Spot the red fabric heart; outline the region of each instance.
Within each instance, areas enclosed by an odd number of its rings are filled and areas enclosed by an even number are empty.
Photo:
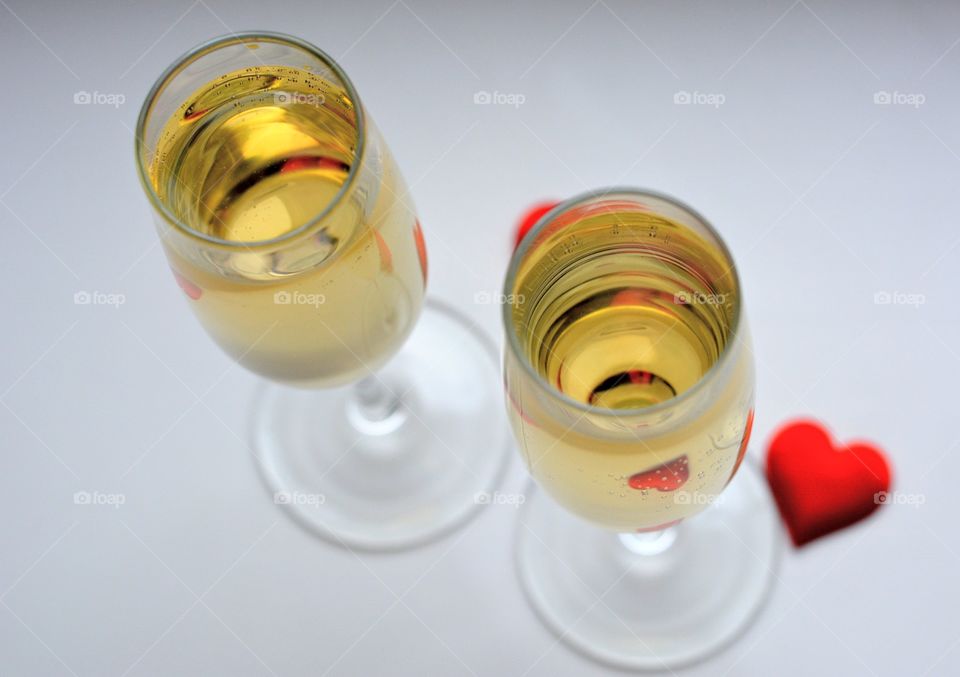
[[[650,470],[634,474],[629,478],[628,483],[631,488],[639,490],[648,489],[654,489],[660,492],[674,491],[682,487],[689,478],[689,461],[685,454]]]
[[[417,218],[414,228],[414,237],[419,260],[421,268],[424,285],[427,283],[428,265],[427,253],[424,236],[422,230],[419,220]]]
[[[828,432],[814,421],[798,421],[789,423],[777,432],[768,445],[766,470],[767,478],[783,519],[796,546],[801,546],[822,536],[850,525],[870,515],[884,501],[878,494],[887,492],[891,483],[890,467],[882,451],[865,443],[856,443],[843,447],[835,446]]]
[[[559,204],[557,201],[546,201],[537,204],[530,208],[524,215],[518,224],[516,229],[514,247],[518,246],[523,238],[532,228],[542,216]]]
[[[177,283],[186,294],[193,300],[198,300],[202,295],[202,289],[186,278],[177,271],[171,268],[172,271]]]

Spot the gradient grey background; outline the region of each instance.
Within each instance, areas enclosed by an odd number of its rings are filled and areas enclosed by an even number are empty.
[[[194,321],[164,262],[132,161],[132,131],[141,101],[161,70],[196,43],[233,30],[266,29],[297,34],[340,59],[394,150],[419,207],[430,255],[430,293],[468,309],[500,341],[498,307],[476,302],[497,291],[506,268],[514,219],[534,201],[612,184],[640,185],[675,194],[707,215],[725,235],[741,267],[759,363],[758,409],[752,455],[758,459],[774,426],[795,415],[822,415],[840,439],[871,437],[890,450],[897,490],[924,503],[887,506],[867,522],[786,556],[771,601],[740,642],[684,675],[952,675],[960,671],[960,534],[956,520],[958,340],[958,232],[960,5],[947,2],[631,2],[611,0],[528,3],[404,0],[356,3],[195,0],[80,3],[0,0],[0,53],[6,66],[0,137],[0,213],[5,251],[0,277],[4,329],[0,336],[0,512],[0,675],[521,675],[602,674],[604,670],[557,643],[527,606],[512,568],[513,507],[489,506],[467,528],[424,549],[392,556],[356,555],[313,539],[287,519],[266,494],[243,444],[254,379],[222,355]],[[76,491],[123,494],[123,506],[74,505]],[[74,304],[76,292],[123,294],[121,306]],[[474,104],[479,91],[523,95],[522,106]],[[73,103],[80,91],[124,95],[122,106]],[[522,492],[526,475],[515,457],[501,491]],[[683,92],[723,96],[722,106],[674,103]],[[882,292],[914,295],[915,304],[874,302]],[[891,104],[874,103],[878,92],[890,92]]]

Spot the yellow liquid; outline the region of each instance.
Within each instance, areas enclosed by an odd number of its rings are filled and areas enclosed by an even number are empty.
[[[753,403],[753,372],[749,352],[739,343],[729,346],[732,359],[697,399],[670,411],[670,401],[694,387],[712,369],[730,342],[738,291],[720,248],[689,228],[655,214],[624,209],[587,214],[570,228],[559,229],[533,249],[520,269],[512,294],[518,300],[511,312],[526,358],[552,389],[581,404],[607,411],[632,410],[622,417],[604,416],[576,407],[551,404],[551,394],[527,375],[515,360],[507,360],[507,379],[511,397],[510,416],[531,473],[554,498],[577,514],[611,529],[625,531],[655,529],[700,511],[717,498],[738,465],[748,437]],[[667,406],[644,416],[642,410],[660,404]]]
[[[165,241],[168,258],[195,311],[209,333],[234,359],[266,377],[306,386],[330,386],[355,380],[381,365],[400,346],[411,329],[421,307],[426,275],[425,248],[414,212],[400,199],[406,188],[388,150],[371,124],[367,134],[367,146],[358,168],[357,110],[344,89],[309,71],[281,66],[262,66],[229,73],[205,85],[188,98],[162,129],[150,175],[155,191],[171,212],[191,229],[226,243]],[[263,242],[290,236],[278,245]]]

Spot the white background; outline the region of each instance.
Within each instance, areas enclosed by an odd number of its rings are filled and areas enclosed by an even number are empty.
[[[960,66],[960,6],[946,2],[833,2],[810,0],[737,3],[599,0],[530,3],[405,0],[356,3],[219,1],[59,3],[1,0],[0,51],[5,66],[0,149],[0,216],[4,245],[0,295],[5,321],[0,338],[0,510],[0,675],[601,674],[603,670],[555,642],[524,602],[512,565],[513,507],[491,505],[463,530],[422,550],[391,556],[356,555],[314,540],[287,519],[264,492],[243,442],[255,379],[224,357],[194,321],[162,258],[132,160],[132,131],[140,103],[160,71],[194,44],[232,30],[267,29],[294,33],[339,58],[395,152],[418,204],[430,254],[430,292],[471,312],[500,341],[498,307],[474,302],[479,292],[497,293],[507,264],[513,223],[531,202],[618,183],[670,192],[700,209],[725,235],[740,265],[759,362],[758,410],[751,453],[759,459],[772,429],[794,415],[822,416],[840,440],[872,438],[892,456],[897,491],[925,498],[923,506],[889,505],[867,522],[787,555],[770,603],[740,642],[685,674],[949,675],[959,671],[960,536],[949,489],[960,466],[954,384],[960,377],[956,205],[960,174],[957,71]],[[73,505],[76,490],[124,494],[120,508]],[[124,294],[121,307],[74,304],[78,291]],[[474,104],[478,90],[523,95],[522,106]],[[124,95],[123,106],[73,104],[78,91]],[[721,106],[674,104],[680,91],[724,96]],[[874,304],[877,292],[923,295],[919,306]],[[873,103],[880,91],[924,96],[922,106]],[[521,491],[525,475],[516,457],[501,491]]]

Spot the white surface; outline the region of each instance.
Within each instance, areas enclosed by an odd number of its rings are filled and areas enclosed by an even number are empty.
[[[923,506],[891,505],[865,524],[787,555],[772,601],[740,643],[686,674],[950,675],[960,670],[959,576],[960,538],[948,484],[959,469],[954,383],[960,376],[957,267],[960,260],[954,202],[960,170],[960,129],[957,125],[960,7],[953,3],[783,1],[746,3],[630,3],[619,0],[526,4],[423,1],[230,3],[218,0],[84,4],[4,0],[0,5],[0,53],[7,68],[0,145],[0,213],[6,253],[0,272],[0,298],[7,323],[0,339],[2,554],[0,558],[0,673],[16,675],[601,674],[603,670],[555,642],[524,602],[511,561],[515,508],[492,504],[466,529],[427,548],[400,555],[359,557],[309,537],[271,504],[243,443],[254,378],[231,365],[193,320],[160,252],[132,161],[132,130],[139,105],[158,73],[190,46],[231,29],[261,28],[295,33],[341,58],[412,184],[430,250],[431,293],[469,309],[499,339],[497,307],[476,303],[477,293],[496,293],[507,264],[512,223],[532,201],[616,183],[646,186],[674,194],[701,210],[725,234],[741,267],[760,366],[755,456],[775,425],[798,413],[824,416],[840,438],[871,437],[891,451],[898,491],[925,497]],[[73,504],[77,490],[124,494],[120,508]],[[874,105],[875,91],[923,93],[923,106]],[[79,90],[124,94],[122,107],[73,104]],[[680,90],[723,94],[722,107],[673,104]],[[879,290],[926,295],[921,307],[874,304]],[[73,303],[78,291],[124,294],[121,308]],[[479,90],[523,94],[523,106],[473,104]],[[519,492],[525,475],[514,458],[503,492]]]

